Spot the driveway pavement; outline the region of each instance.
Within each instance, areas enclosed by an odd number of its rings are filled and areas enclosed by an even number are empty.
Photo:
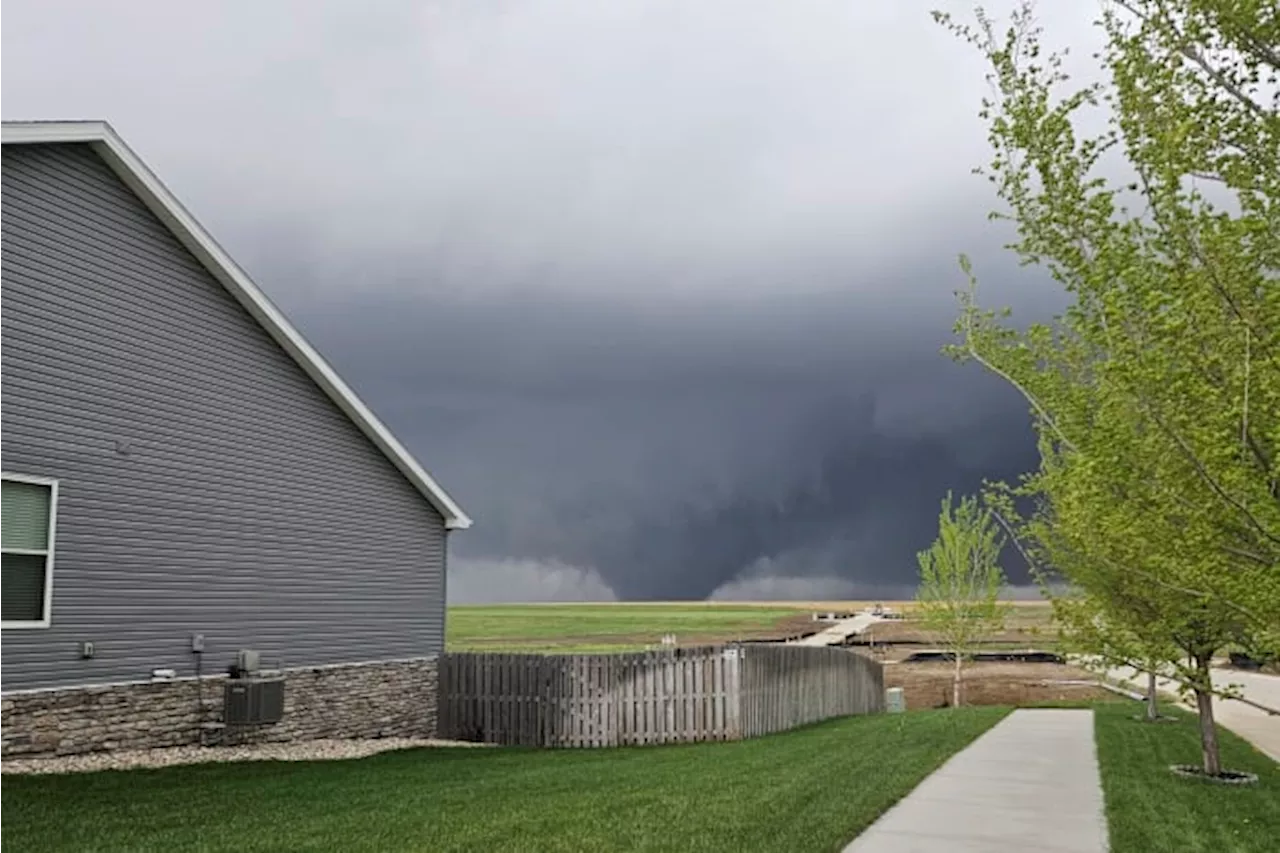
[[[844,849],[845,853],[1101,853],[1107,850],[1107,833],[1093,731],[1093,713],[1089,710],[1025,709],[1015,711],[940,768]]]

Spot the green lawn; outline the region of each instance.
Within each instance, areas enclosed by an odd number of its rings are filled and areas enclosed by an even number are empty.
[[[775,736],[734,743],[591,750],[418,749],[343,762],[225,764],[62,776],[4,777],[3,838],[11,851],[515,851],[776,851],[780,853],[835,852],[953,754],[1003,717],[1007,708],[964,708],[842,719]]]
[[[659,643],[663,634],[675,634],[679,644],[725,641],[775,633],[780,621],[808,611],[736,604],[676,603],[666,604],[514,605],[450,606],[447,623],[449,650],[599,652],[639,649]]]
[[[1266,853],[1280,849],[1280,766],[1228,731],[1219,729],[1224,767],[1258,773],[1260,781],[1256,787],[1240,788],[1178,778],[1166,769],[1172,764],[1199,764],[1198,728],[1193,716],[1167,707],[1164,712],[1179,715],[1179,722],[1147,724],[1131,719],[1142,710],[1137,703],[1098,705],[1095,711],[1095,728],[1113,853],[1146,853],[1150,851],[1177,851],[1181,853]]]

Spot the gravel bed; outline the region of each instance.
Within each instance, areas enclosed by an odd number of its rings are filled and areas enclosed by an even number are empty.
[[[381,738],[357,740],[330,739],[232,746],[189,746],[140,750],[104,752],[70,756],[22,759],[6,759],[0,762],[0,774],[52,774],[148,768],[216,762],[277,760],[286,761],[338,760],[364,757],[385,751],[421,747],[482,747],[490,745],[469,742],[414,738]]]

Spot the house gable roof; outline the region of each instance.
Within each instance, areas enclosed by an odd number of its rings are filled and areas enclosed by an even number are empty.
[[[105,121],[36,122],[4,122],[2,126],[2,144],[87,143],[162,222],[377,447],[443,517],[447,529],[467,529],[473,522],[282,314],[244,272]]]

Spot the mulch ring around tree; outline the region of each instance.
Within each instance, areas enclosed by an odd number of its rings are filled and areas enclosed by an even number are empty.
[[[1170,766],[1170,770],[1176,775],[1186,778],[1190,778],[1212,783],[1226,785],[1252,785],[1258,783],[1259,778],[1257,774],[1245,771],[1224,770],[1216,775],[1209,775],[1205,773],[1202,767],[1194,765],[1176,764]]]

